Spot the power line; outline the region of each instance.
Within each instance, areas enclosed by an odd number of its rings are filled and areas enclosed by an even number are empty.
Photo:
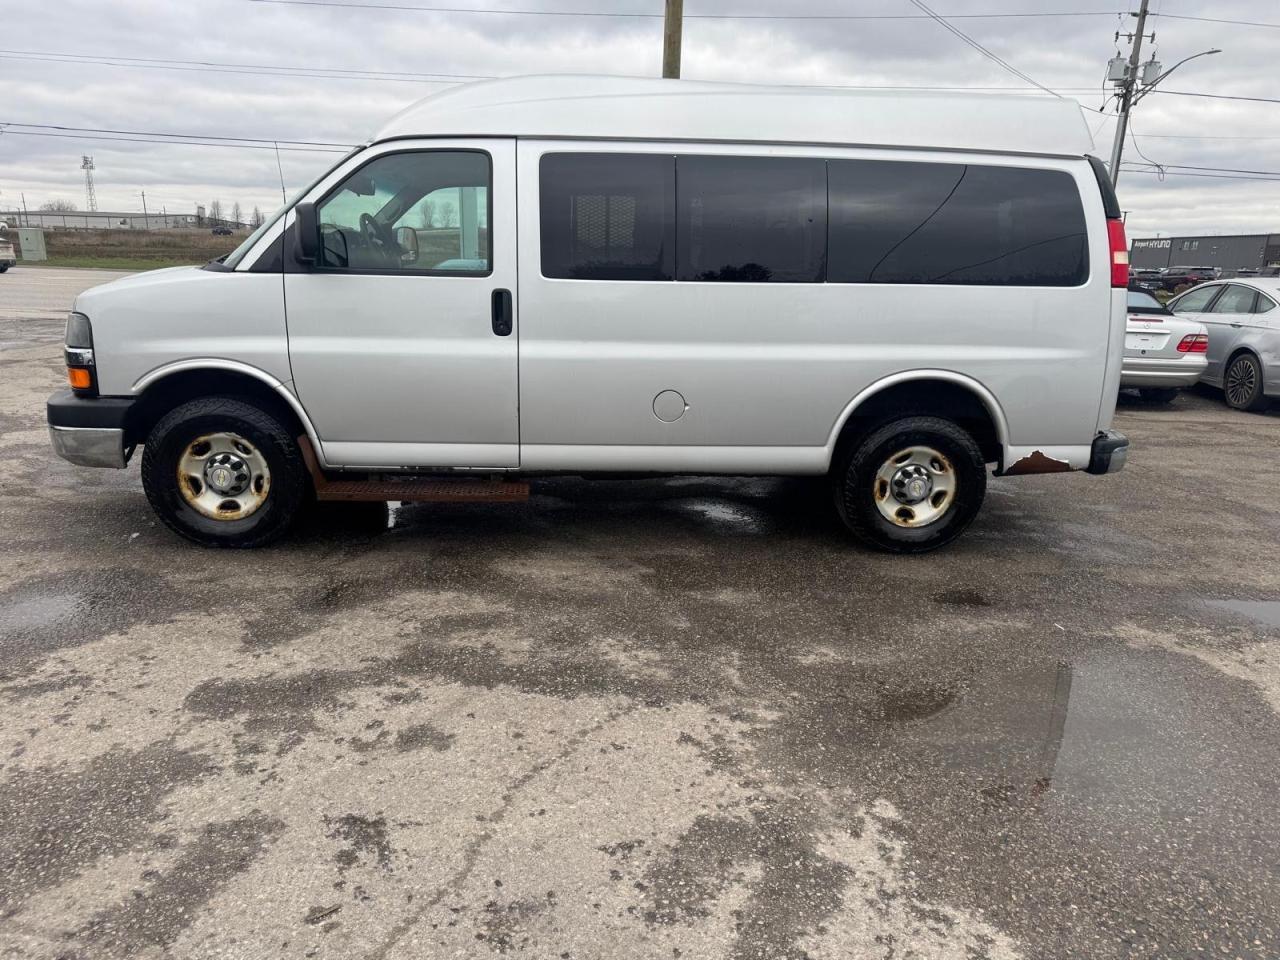
[[[1157,94],[1219,99],[1271,103],[1280,103],[1280,99],[1273,98],[1255,97],[1236,95],[1227,95],[1195,92],[1177,91],[1156,88],[1153,92]]]
[[[1224,24],[1270,28],[1280,28],[1280,23],[1274,23],[1243,20],[1160,13],[1153,13],[1152,16],[1158,16],[1171,19]]]
[[[0,140],[10,136],[27,136],[88,140],[101,143],[124,142],[163,144],[181,146],[212,147],[269,150],[275,149],[271,143],[259,144],[251,144],[216,142],[207,142],[192,140],[162,139],[139,137],[124,137],[85,133],[63,133],[39,131],[11,130],[0,130]],[[335,148],[279,146],[279,151],[344,154],[348,151]]]
[[[1125,173],[1160,175],[1162,178],[1173,177],[1193,177],[1217,179],[1240,180],[1280,183],[1280,178],[1224,174],[1188,172],[1172,170],[1167,170],[1162,174],[1159,170],[1134,168],[1124,164]]]
[[[173,65],[173,69],[189,68],[200,71],[235,73],[239,72],[271,76],[327,79],[382,80],[401,80],[406,82],[450,83],[474,80],[502,79],[496,76],[436,73],[418,74],[408,71],[364,71],[341,68],[318,68],[329,72],[323,73],[302,72],[316,69],[307,67],[278,67],[197,60],[144,58],[111,56],[106,59],[100,56],[59,52],[0,50],[0,59],[37,60],[44,58],[59,58],[50,62],[147,68]],[[1009,86],[831,84],[815,85],[832,89],[997,92],[1022,93],[1025,88]],[[1061,91],[1084,93],[1093,92],[1093,87],[1065,88]],[[243,67],[252,69],[229,69]],[[258,74],[259,66],[264,72]]]
[[[344,143],[333,142],[293,140],[282,138],[255,138],[197,134],[170,133],[150,131],[124,130],[105,128],[89,128],[61,125],[28,123],[13,121],[0,121],[0,129],[13,126],[52,130],[151,137],[167,137],[260,144],[287,144],[314,147],[337,147],[350,150],[353,145]]]
[[[995,54],[978,42],[934,12],[921,0],[909,0],[913,5],[924,12],[933,20],[971,47],[1009,72],[1030,84],[1061,99],[1061,95],[1035,80]]]
[[[491,76],[433,73],[418,73],[406,71],[351,70],[335,68],[294,67],[254,64],[226,63],[196,60],[143,58],[108,55],[88,55],[40,51],[0,50],[0,59],[61,63],[80,63],[112,66],[204,72],[235,73],[270,76],[329,79],[344,79],[423,83],[450,83],[462,80],[495,79]]]
[[[361,3],[348,0],[250,0],[250,2],[325,7],[396,10],[421,12],[521,16],[584,17],[628,19],[662,19],[662,13],[573,10],[546,10],[429,6],[381,2]],[[861,21],[898,21],[932,19],[932,17],[918,14],[885,14],[863,15],[837,14],[685,14],[683,19],[718,20]],[[953,15],[949,19],[1011,19],[1057,17],[1112,17],[1124,11],[1050,11],[1046,12],[1019,12]]]

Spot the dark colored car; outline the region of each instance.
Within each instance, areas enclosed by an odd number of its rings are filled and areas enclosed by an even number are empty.
[[[212,228],[211,233],[218,236],[230,236],[233,234],[233,230],[229,227],[224,225],[220,225]]]
[[[1160,269],[1152,268],[1130,269],[1130,288],[1148,291],[1154,291],[1163,288],[1163,274]]]
[[[1173,292],[1202,283],[1218,279],[1218,272],[1212,267],[1194,267],[1177,266],[1168,268],[1161,279],[1161,288]]]

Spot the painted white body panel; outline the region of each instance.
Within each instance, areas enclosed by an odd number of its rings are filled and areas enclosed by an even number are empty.
[[[179,267],[133,274],[87,290],[75,298],[74,309],[91,317],[100,392],[106,395],[126,395],[140,392],[154,371],[188,360],[231,361],[261,372],[263,378],[280,384],[291,381],[284,307],[282,274],[213,272],[193,267]]]
[[[743,145],[523,141],[519,142],[521,354],[521,441],[523,445],[743,447],[830,448],[850,400],[887,375],[934,370],[956,372],[998,399],[1011,444],[1088,447],[1097,431],[1110,425],[1110,412],[1099,409],[1111,380],[1112,410],[1120,363],[1109,369],[1109,355],[1123,343],[1123,290],[1114,298],[1110,284],[1104,211],[1087,162],[895,152],[895,159],[971,162],[1068,170],[1077,179],[1089,227],[1091,274],[1085,285],[1070,288],[818,283],[804,284],[603,281],[542,278],[539,270],[538,165],[543,153],[564,150],[740,155]],[[771,156],[883,158],[885,151],[781,146],[762,151]],[[654,397],[664,389],[681,392],[690,408],[676,423],[665,423],[653,414]]]
[[[421,136],[508,136],[522,138],[559,137],[591,139],[732,141],[742,143],[838,144],[1080,157],[1094,149],[1080,106],[1073,100],[1044,96],[973,94],[946,92],[772,86],[609,76],[554,75],[511,78],[460,85],[425,98],[389,120],[374,136],[372,141]]]

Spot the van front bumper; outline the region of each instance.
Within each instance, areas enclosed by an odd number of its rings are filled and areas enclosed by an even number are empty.
[[[104,397],[92,398],[78,397],[68,388],[51,395],[47,403],[47,417],[53,449],[61,458],[81,466],[125,468],[134,448],[126,445],[126,420],[135,398],[123,397]]]
[[[1125,465],[1129,444],[1128,438],[1117,431],[1110,430],[1099,433],[1092,442],[1091,455],[1087,473],[1099,475],[1118,472]]]

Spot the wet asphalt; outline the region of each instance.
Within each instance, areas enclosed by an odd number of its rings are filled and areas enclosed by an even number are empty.
[[[1210,391],[1186,393],[1167,409],[1124,400],[1116,423],[1135,443],[1127,469],[1116,477],[1055,476],[992,480],[986,510],[963,540],[929,557],[897,558],[865,552],[841,533],[822,483],[792,479],[538,480],[528,504],[318,508],[285,544],[252,553],[207,552],[178,541],[150,516],[136,472],[78,470],[49,452],[42,401],[60,382],[57,320],[23,317],[20,268],[0,279],[0,958],[319,957],[759,958],[1280,957],[1280,505],[1280,414],[1235,414]]]

